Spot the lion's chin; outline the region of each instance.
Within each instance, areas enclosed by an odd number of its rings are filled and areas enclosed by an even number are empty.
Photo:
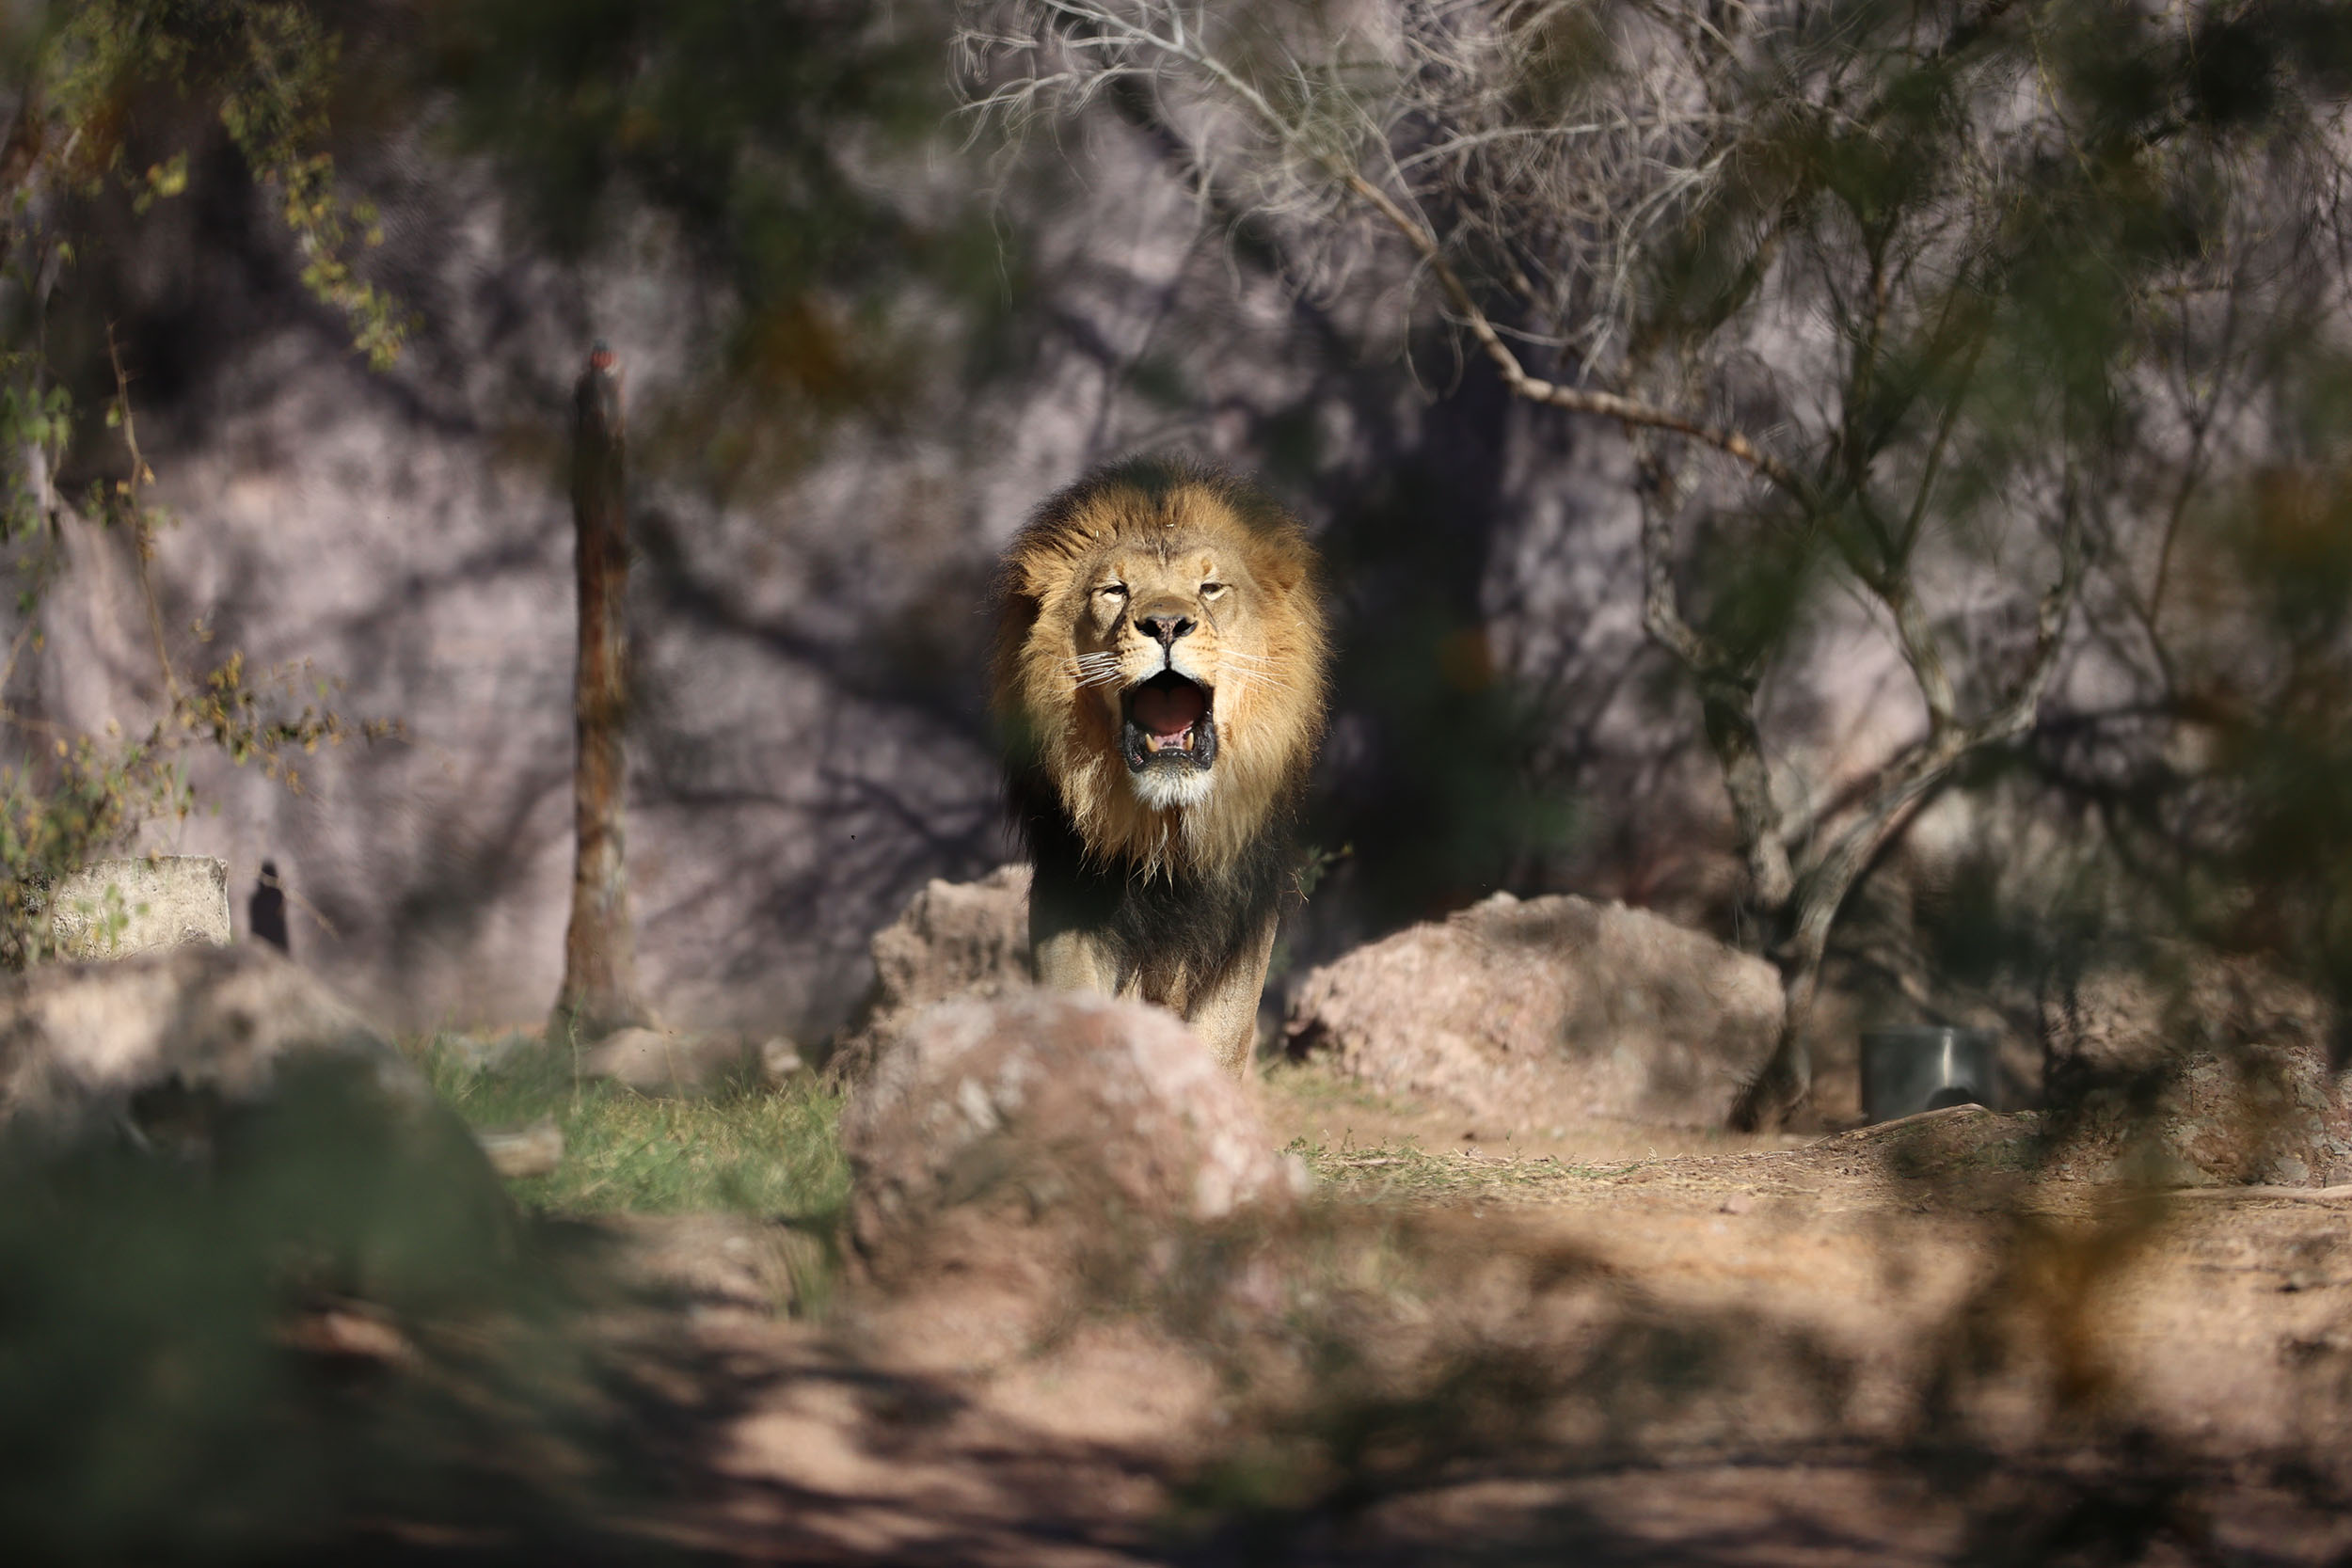
[[[1148,806],[1156,810],[1179,810],[1195,806],[1204,800],[1213,787],[1214,773],[1206,767],[1150,765],[1130,774],[1130,782],[1137,797]]]

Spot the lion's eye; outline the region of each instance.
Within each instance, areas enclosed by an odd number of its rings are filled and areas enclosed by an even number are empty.
[[[1108,598],[1123,598],[1127,596],[1128,591],[1126,585],[1120,583],[1110,583],[1102,586],[1097,591],[1100,595]]]
[[[1201,585],[1200,591],[1204,597],[1215,597],[1226,593],[1228,585],[1217,581],[1208,581]]]

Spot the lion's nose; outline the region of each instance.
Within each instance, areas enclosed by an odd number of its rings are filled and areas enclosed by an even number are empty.
[[[1149,614],[1136,617],[1136,625],[1141,631],[1159,641],[1164,647],[1170,646],[1176,639],[1185,636],[1194,629],[1197,623],[1190,617],[1168,614]]]

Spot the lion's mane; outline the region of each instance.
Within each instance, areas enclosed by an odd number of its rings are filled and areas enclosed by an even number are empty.
[[[1033,897],[1057,898],[1122,957],[1121,970],[1143,974],[1185,965],[1196,974],[1229,963],[1250,932],[1271,918],[1293,884],[1295,809],[1323,732],[1327,643],[1314,549],[1298,522],[1252,484],[1188,459],[1149,456],[1104,467],[1045,500],[1010,544],[998,583],[992,698],[1006,747],[1009,803],[1038,871]],[[1079,574],[1106,546],[1163,532],[1207,538],[1244,560],[1261,594],[1250,646],[1224,649],[1235,672],[1216,694],[1215,784],[1198,803],[1171,809],[1153,808],[1130,785],[1113,721],[1073,672],[1073,632],[1088,588]]]

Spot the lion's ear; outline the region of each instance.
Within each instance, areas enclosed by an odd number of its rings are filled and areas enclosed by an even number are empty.
[[[1016,564],[1017,592],[1041,610],[1072,581],[1077,554],[1074,550],[1047,545],[1025,550]]]
[[[1016,594],[1028,602],[1033,613],[1041,609],[1050,594],[1059,574],[1055,562],[1032,552],[1019,562],[1016,575]]]
[[[1312,569],[1311,557],[1302,549],[1278,548],[1268,552],[1257,564],[1257,574],[1267,588],[1279,596],[1288,597],[1297,594],[1310,580]]]

